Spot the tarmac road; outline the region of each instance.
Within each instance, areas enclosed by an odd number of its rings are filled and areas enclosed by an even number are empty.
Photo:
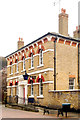
[[[37,112],[39,113],[34,112],[30,112],[21,110],[8,108],[3,105],[2,106],[2,118],[53,118],[53,116],[47,115],[42,115],[44,114]]]
[[[53,111],[55,112],[53,114],[49,114],[48,116],[48,114],[44,115],[43,114],[42,112],[37,112],[39,113],[33,112],[20,110],[16,109],[8,108],[3,105],[1,107],[1,103],[0,105],[0,118],[47,118],[51,119],[49,118],[54,118],[54,120],[57,118],[57,113],[57,111]],[[76,120],[80,120],[79,118],[80,116],[80,114],[72,113],[68,113],[68,118],[72,118],[71,120],[73,120],[73,118],[76,118],[78,119]],[[63,118],[66,120],[65,117],[59,116],[61,117],[58,117],[59,118],[61,119],[59,120],[63,120]],[[1,119],[3,120],[5,119]],[[21,120],[22,120],[23,119],[21,119]],[[42,119],[40,119],[40,120],[41,120]]]

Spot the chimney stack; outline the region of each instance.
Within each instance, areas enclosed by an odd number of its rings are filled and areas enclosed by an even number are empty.
[[[61,12],[59,15],[59,33],[63,35],[68,36],[68,14],[66,14],[66,9],[63,9],[62,7]]]
[[[80,39],[80,25],[75,27],[77,28],[76,29],[73,33],[73,37],[79,39]]]
[[[19,38],[18,45],[18,49],[22,48],[24,45],[24,43],[23,38]]]

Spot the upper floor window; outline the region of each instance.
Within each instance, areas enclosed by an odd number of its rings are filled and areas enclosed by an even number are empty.
[[[10,74],[14,73],[13,72],[13,66],[11,61],[10,66],[11,64],[10,70]]]
[[[74,82],[75,78],[69,78],[69,89],[74,89]]]
[[[23,58],[23,71],[25,68],[25,55]]]
[[[18,59],[16,59],[16,72],[20,71],[19,70],[18,65]]]
[[[43,63],[43,55],[42,51],[44,50],[40,49],[39,54],[39,65],[42,65]]]
[[[33,53],[31,53],[31,69],[33,66]]]

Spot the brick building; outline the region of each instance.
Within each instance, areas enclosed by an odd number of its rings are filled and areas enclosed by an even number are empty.
[[[61,34],[54,33],[50,33],[50,32],[41,37],[25,46],[24,47],[24,42],[22,38],[19,38],[18,45],[18,50],[14,52],[7,56],[6,55],[7,63],[7,96],[11,96],[14,97],[17,95],[19,99],[18,98],[18,103],[21,104],[26,103],[27,105],[28,100],[26,99],[36,99],[34,100],[39,102],[37,104],[50,106],[53,105],[54,107],[63,103],[69,102],[75,109],[80,109],[79,103],[80,81],[80,60],[79,62],[80,57],[79,53],[80,49],[80,42],[78,39],[69,37],[68,34],[68,16],[66,13],[65,9],[62,9],[62,10],[59,16],[59,33]],[[25,70],[26,70],[28,75],[29,75],[28,80],[23,80],[23,75],[25,74]],[[31,77],[29,76],[36,76],[36,78]],[[20,98],[24,98],[23,100]]]

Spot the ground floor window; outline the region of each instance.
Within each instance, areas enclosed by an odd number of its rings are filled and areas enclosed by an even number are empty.
[[[69,78],[69,89],[74,89],[74,82],[75,78]]]
[[[31,96],[33,96],[33,82],[31,82]]]
[[[43,88],[42,79],[40,79],[39,82],[39,95],[43,95]]]
[[[18,86],[16,86],[16,96],[18,96]]]
[[[11,86],[11,96],[13,96],[13,88]]]

